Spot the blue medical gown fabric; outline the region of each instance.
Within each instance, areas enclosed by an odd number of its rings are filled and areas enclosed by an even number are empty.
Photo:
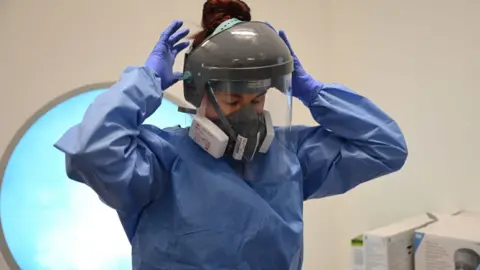
[[[302,213],[304,200],[341,194],[364,182],[398,170],[403,166],[407,156],[407,148],[401,131],[394,121],[370,101],[341,85],[317,83],[310,100],[302,100],[320,125],[312,127],[300,126],[276,129],[276,137],[267,153],[257,155],[253,162],[246,164],[233,162],[229,158],[215,159],[188,138],[188,130],[184,128],[161,129],[141,123],[159,107],[162,99],[161,82],[150,69],[141,67],[132,67],[125,70],[120,80],[110,89],[98,97],[88,109],[81,123],[68,130],[55,146],[66,154],[67,173],[70,178],[90,186],[99,196],[102,201],[116,210],[132,245],[133,269],[145,270],[156,269],[234,269],[243,270],[266,269],[301,269],[303,249],[303,230]]]

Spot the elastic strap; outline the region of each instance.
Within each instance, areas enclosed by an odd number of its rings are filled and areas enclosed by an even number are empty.
[[[232,18],[232,19],[227,20],[220,24],[215,30],[212,34],[211,36],[215,35],[236,25],[243,22],[243,21],[240,20],[236,18]]]
[[[218,104],[218,100],[216,98],[214,93],[213,92],[212,88],[208,82],[208,88],[207,86],[206,92],[207,98],[213,107],[218,116],[220,121],[225,128],[227,133],[228,133],[229,138],[233,140],[236,140],[236,134],[235,132],[230,125],[230,124],[225,116],[222,111]]]

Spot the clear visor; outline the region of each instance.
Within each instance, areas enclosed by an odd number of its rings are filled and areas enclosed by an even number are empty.
[[[220,81],[212,80],[207,83],[206,89],[206,93],[197,112],[198,115],[203,116],[211,120],[225,132],[230,139],[240,141],[240,145],[245,144],[245,150],[233,155],[235,159],[241,159],[252,160],[255,154],[259,152],[267,152],[273,142],[274,137],[277,141],[280,137],[285,136],[285,132],[278,132],[279,129],[287,129],[291,126],[292,112],[292,106],[291,75],[287,75],[272,79],[257,81]]]

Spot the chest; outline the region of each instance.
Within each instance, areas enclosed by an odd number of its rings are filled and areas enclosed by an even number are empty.
[[[253,161],[248,163],[233,163],[225,160],[214,159],[197,152],[197,155],[182,156],[174,165],[172,169],[170,192],[173,196],[169,199],[176,201],[176,211],[184,216],[193,217],[197,216],[202,223],[222,216],[225,222],[234,227],[244,221],[256,216],[255,220],[265,220],[277,222],[301,222],[303,201],[301,169],[296,157],[292,155],[282,155],[284,156],[266,154],[258,157]]]

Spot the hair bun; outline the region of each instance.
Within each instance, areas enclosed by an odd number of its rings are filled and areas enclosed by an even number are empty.
[[[250,7],[244,2],[240,0],[207,0],[204,5],[203,9],[202,24],[203,29],[209,34],[213,33],[214,30],[223,22],[229,19],[236,18],[243,21],[251,21]]]
[[[191,36],[193,40],[192,44],[192,48],[195,48],[203,42],[207,37],[211,35],[220,24],[227,20],[234,18],[244,21],[251,21],[251,17],[250,10],[249,6],[244,2],[240,0],[207,0],[204,4],[203,9],[202,22],[202,26],[203,30]]]

